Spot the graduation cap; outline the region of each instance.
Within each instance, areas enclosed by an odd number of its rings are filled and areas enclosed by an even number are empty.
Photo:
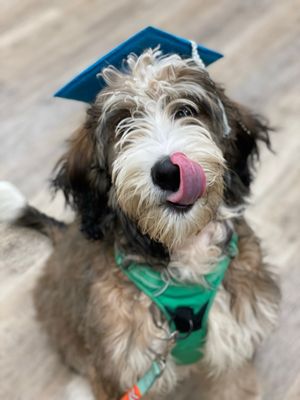
[[[72,99],[89,103],[93,102],[100,90],[107,85],[99,74],[104,68],[111,65],[118,69],[122,69],[123,64],[129,54],[133,53],[138,56],[142,54],[146,49],[159,47],[163,55],[172,54],[177,54],[184,58],[191,58],[192,56],[198,58],[200,65],[207,66],[222,57],[221,54],[189,40],[182,38],[150,26],[134,35],[116,47],[83,71],[55,93],[54,96],[63,98]]]

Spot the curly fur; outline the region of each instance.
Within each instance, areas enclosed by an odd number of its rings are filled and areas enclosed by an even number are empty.
[[[118,185],[117,170],[122,168],[124,161],[121,153],[115,164],[114,171],[108,171],[107,159],[109,142],[115,129],[117,135],[122,136],[117,145],[120,149],[132,141],[134,149],[133,154],[134,160],[138,164],[148,151],[151,144],[147,139],[147,133],[153,144],[153,151],[158,158],[156,146],[162,148],[159,133],[164,136],[167,131],[172,131],[172,139],[176,133],[194,135],[198,139],[194,121],[184,121],[188,126],[173,122],[168,116],[174,107],[178,107],[182,104],[189,104],[196,108],[201,107],[202,118],[197,121],[199,132],[209,145],[210,130],[217,134],[214,138],[221,147],[223,155],[219,155],[219,164],[226,160],[226,170],[219,172],[223,175],[224,193],[224,202],[229,206],[240,205],[248,195],[255,162],[259,155],[258,142],[261,141],[270,146],[268,123],[261,117],[253,114],[241,106],[229,100],[221,87],[212,82],[207,73],[194,65],[192,60],[186,61],[177,56],[159,59],[156,53],[149,52],[144,54],[135,65],[132,58],[128,62],[135,80],[130,81],[130,74],[125,75],[111,68],[104,69],[103,75],[110,86],[99,95],[96,101],[88,111],[88,116],[84,126],[80,133],[75,135],[70,144],[70,151],[58,164],[59,171],[53,182],[55,189],[63,189],[67,200],[78,210],[81,217],[82,231],[89,237],[95,239],[103,238],[112,225],[112,220],[118,210],[110,208],[108,196],[112,178],[108,172],[114,172],[116,187],[125,192],[126,214],[130,213],[128,203],[135,210],[136,202],[130,197],[122,181],[132,177],[134,187],[128,184],[132,191],[136,187],[140,209],[146,205],[141,198],[141,190],[135,186],[142,183],[141,175],[142,171],[138,169],[139,179],[135,179],[134,164],[131,170],[118,175],[122,185]],[[143,96],[143,88],[136,88],[137,79],[147,75],[145,69],[155,63],[153,75],[157,71],[158,78],[147,81],[153,93]],[[230,138],[224,138],[221,133],[222,129],[222,114],[218,104],[218,99],[222,100],[231,129]],[[149,183],[146,179],[144,183],[145,188],[144,199],[152,206],[149,197]],[[207,170],[215,181],[216,176],[211,169],[213,163],[211,159]],[[160,130],[156,130],[156,125],[169,122],[170,126]],[[144,136],[140,143],[135,140],[136,135]],[[162,106],[164,102],[171,101],[173,95],[174,99],[167,107]],[[98,150],[97,159],[93,151],[96,146]],[[123,155],[127,163],[128,150]],[[153,219],[157,225],[157,215],[153,215]],[[142,150],[138,154],[137,142]],[[209,122],[212,126],[207,126],[202,122]],[[188,134],[188,127],[192,127],[192,132]],[[159,238],[159,232],[151,236]],[[213,151],[220,151],[217,145]],[[123,84],[126,76],[127,87]],[[153,222],[148,219],[148,225]],[[174,143],[177,147],[182,144]],[[161,228],[165,233],[166,227]],[[177,229],[182,230],[182,226]]]
[[[40,225],[30,224],[30,208],[26,206],[18,222],[28,226],[32,225],[54,237],[54,251],[35,290],[35,301],[39,317],[55,347],[59,350],[66,363],[88,377],[97,399],[117,398],[143,375],[157,355],[168,351],[168,327],[164,318],[148,298],[133,285],[114,264],[114,245],[123,248],[129,260],[145,261],[162,271],[167,268],[170,274],[180,281],[203,283],[205,274],[211,272],[224,252],[233,229],[239,232],[239,255],[232,261],[209,317],[209,330],[204,349],[204,356],[198,365],[179,368],[169,353],[165,372],[148,395],[151,399],[169,392],[192,371],[210,376],[212,386],[217,379],[225,380],[234,373],[236,377],[253,356],[256,347],[270,332],[275,325],[278,311],[279,291],[269,266],[264,264],[259,243],[243,217],[243,213],[254,172],[255,162],[259,155],[259,141],[270,147],[268,124],[264,120],[228,98],[221,86],[212,81],[207,72],[190,59],[183,59],[177,55],[161,56],[159,51],[150,49],[139,57],[129,55],[126,70],[120,71],[108,66],[102,73],[107,87],[99,93],[95,102],[89,107],[85,124],[71,138],[68,151],[57,164],[53,181],[54,188],[64,192],[67,201],[76,211],[76,221],[68,227],[60,227],[41,216]],[[151,169],[155,162],[175,151],[184,152],[189,158],[203,166],[207,180],[207,187],[204,195],[185,213],[178,212],[166,202],[166,193],[152,183]],[[227,382],[233,400],[241,398],[241,393],[235,384]],[[183,107],[189,107],[191,114],[180,119],[176,114]],[[232,131],[224,135],[228,125]]]

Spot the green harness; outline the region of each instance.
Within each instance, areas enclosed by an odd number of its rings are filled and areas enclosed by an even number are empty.
[[[177,364],[183,365],[195,363],[203,356],[203,347],[207,333],[207,329],[208,315],[219,287],[232,258],[235,257],[238,251],[238,235],[234,233],[229,243],[226,254],[220,259],[213,273],[208,274],[204,277],[206,281],[204,285],[194,284],[183,284],[170,277],[167,280],[164,274],[153,269],[150,265],[144,264],[138,264],[134,262],[124,267],[124,255],[119,251],[116,252],[115,257],[116,263],[134,284],[152,300],[163,313],[168,321],[171,333],[178,331],[176,341],[171,353],[175,359]]]

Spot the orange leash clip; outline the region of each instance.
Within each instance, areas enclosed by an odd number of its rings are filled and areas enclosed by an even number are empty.
[[[135,385],[120,399],[123,400],[138,400],[142,398],[142,395],[137,385]]]

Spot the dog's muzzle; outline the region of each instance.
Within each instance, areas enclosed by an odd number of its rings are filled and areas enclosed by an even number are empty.
[[[187,157],[184,153],[177,152],[168,157],[166,157],[159,161],[152,167],[151,174],[153,183],[161,188],[162,190],[172,192],[172,193],[167,196],[167,201],[171,203],[184,206],[188,206],[192,205],[204,194],[206,186],[206,179],[204,171],[201,165]]]

